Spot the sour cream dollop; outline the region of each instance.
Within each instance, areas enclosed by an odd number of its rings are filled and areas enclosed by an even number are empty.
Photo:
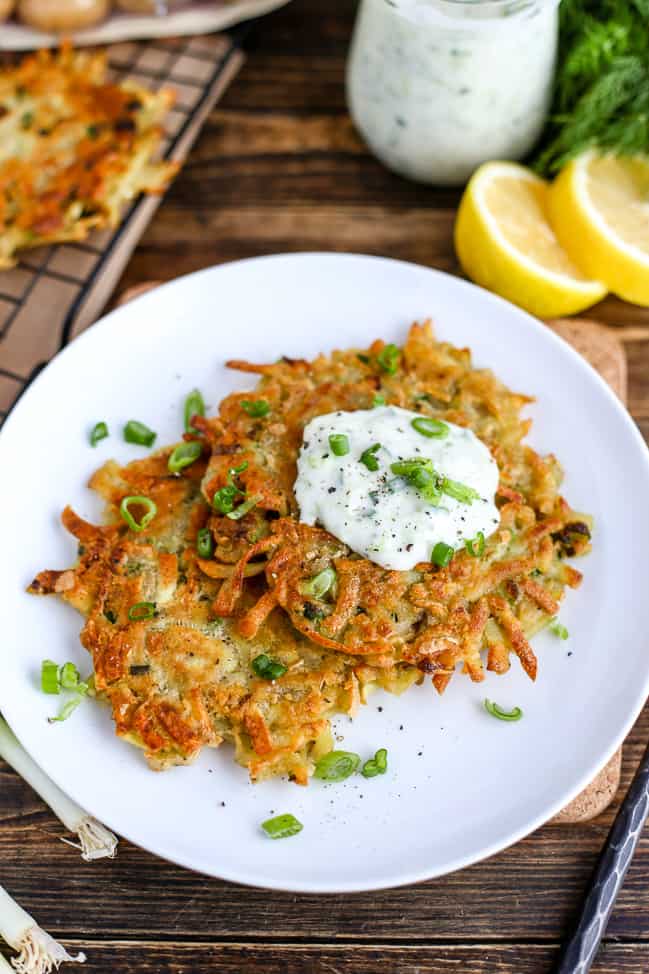
[[[367,410],[331,413],[316,417],[305,427],[294,489],[302,522],[312,525],[319,524],[353,550],[384,568],[405,571],[430,558],[433,549],[440,541],[456,550],[482,532],[486,538],[493,533],[500,520],[494,500],[499,478],[498,466],[487,448],[471,430],[444,422],[440,435],[426,436],[412,425],[415,420],[422,429],[421,414],[393,406],[382,406]],[[469,503],[443,493],[436,506],[407,477],[393,473],[392,464],[413,460],[426,464],[439,475],[478,493]],[[360,457],[373,447],[370,454],[378,463],[364,463]]]

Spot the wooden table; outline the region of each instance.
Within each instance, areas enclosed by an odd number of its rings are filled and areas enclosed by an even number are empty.
[[[248,974],[379,974],[476,974],[548,972],[582,894],[613,815],[610,811],[588,826],[547,826],[493,859],[443,879],[400,890],[350,896],[295,896],[247,889],[192,874],[161,861],[123,841],[117,859],[86,866],[58,838],[63,832],[54,818],[16,776],[0,765],[0,879],[52,934],[87,951],[89,974]],[[344,107],[344,64],[355,5],[351,0],[299,0],[257,24],[250,39],[248,63],[216,110],[131,261],[119,289],[153,278],[166,279],[213,264],[263,253],[308,250],[360,251],[403,258],[458,273],[451,242],[457,192],[419,187],[389,174],[369,156],[355,135]],[[649,837],[642,838],[595,967],[596,974],[647,974],[649,964]],[[609,298],[591,314],[614,329],[625,344],[630,368],[630,409],[646,437],[649,433],[649,313]],[[625,788],[649,736],[649,710],[644,711],[625,748],[624,783]],[[179,826],[191,829],[191,811]],[[623,664],[623,647],[612,646]]]

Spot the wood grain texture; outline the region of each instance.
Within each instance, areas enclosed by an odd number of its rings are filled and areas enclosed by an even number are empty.
[[[0,879],[48,929],[72,944],[83,942],[88,955],[87,974],[356,974],[546,974],[584,890],[617,803],[590,824],[544,828],[494,858],[456,874],[405,889],[350,896],[297,896],[246,889],[182,871],[122,841],[117,860],[85,865],[59,840],[63,829],[26,786],[0,765]],[[219,262],[263,253],[311,249],[364,251],[408,259],[457,273],[451,237],[458,193],[412,185],[384,171],[365,151],[353,132],[344,108],[344,62],[355,5],[353,0],[299,0],[260,22],[255,28],[245,67],[209,120],[188,162],[152,221],[116,291],[153,279],[163,280]],[[594,974],[646,974],[649,967],[649,835],[644,835],[618,903]],[[609,297],[587,315],[609,327],[624,343],[628,362],[629,404],[643,435],[649,439],[649,313]],[[640,717],[623,751],[622,790],[627,786],[649,736],[649,708]]]

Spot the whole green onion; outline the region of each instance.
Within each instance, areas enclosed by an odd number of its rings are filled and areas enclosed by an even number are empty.
[[[168,470],[172,473],[178,473],[186,467],[192,464],[201,456],[202,450],[202,444],[195,440],[194,441],[184,442],[176,446],[170,455],[168,461]]]
[[[148,447],[152,446],[156,438],[157,434],[144,424],[136,420],[129,420],[123,428],[123,435],[126,442]]]
[[[157,506],[154,501],[147,497],[140,495],[130,495],[122,499],[119,510],[122,517],[127,524],[129,528],[135,532],[140,532],[144,530],[153,519],[157,512]],[[131,505],[136,505],[144,507],[146,511],[139,522],[135,520],[129,509]]]
[[[194,389],[188,395],[185,400],[183,413],[184,419],[184,428],[186,433],[199,432],[191,426],[191,419],[197,415],[203,417],[205,416],[205,404],[201,393],[198,389]]]
[[[350,451],[349,438],[344,434],[330,434],[328,438],[330,447],[335,456],[346,456]]]
[[[299,833],[303,829],[303,825],[290,813],[286,813],[267,820],[261,824],[261,828],[270,839],[280,839],[292,836]]]
[[[89,435],[89,440],[92,447],[94,447],[102,440],[109,436],[109,432],[107,424],[101,421],[95,424]]]
[[[361,758],[357,753],[340,750],[334,750],[323,756],[317,761],[314,772],[314,777],[327,781],[338,782],[345,780],[358,770]]]

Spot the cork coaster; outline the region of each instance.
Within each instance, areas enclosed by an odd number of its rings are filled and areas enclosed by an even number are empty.
[[[627,387],[627,365],[623,345],[607,327],[586,319],[556,319],[548,322],[553,331],[570,344],[598,371],[622,401],[626,403]],[[604,811],[613,799],[620,784],[622,751],[618,750],[590,784],[551,821],[556,824],[573,824],[589,821]],[[116,303],[121,305],[156,287],[161,282],[151,281],[130,288],[119,297]]]

